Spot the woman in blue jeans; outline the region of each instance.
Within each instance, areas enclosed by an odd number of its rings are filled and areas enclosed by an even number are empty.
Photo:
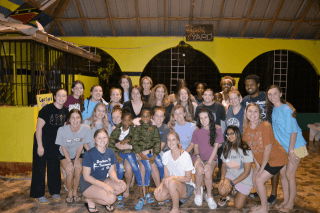
[[[124,173],[124,169],[125,171],[126,180],[127,188],[123,195],[118,196],[118,206],[121,207],[123,206],[123,197],[129,197],[129,187],[133,176],[132,171],[133,171],[136,177],[139,187],[143,186],[141,175],[137,162],[136,156],[133,152],[132,147],[130,142],[132,135],[133,128],[132,121],[132,114],[124,109],[125,112],[122,113],[121,120],[122,121],[111,134],[110,138],[109,147],[114,150],[117,160],[116,166],[117,168],[117,173],[118,179],[122,180]]]

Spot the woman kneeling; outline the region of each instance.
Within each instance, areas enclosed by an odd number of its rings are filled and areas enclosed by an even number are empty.
[[[170,151],[165,152],[162,159],[164,166],[164,177],[159,187],[155,190],[154,194],[157,201],[162,202],[166,200],[171,198],[173,203],[172,209],[170,213],[179,212],[179,204],[183,204],[186,203],[188,198],[191,197],[194,190],[194,185],[191,179],[191,177],[193,166],[191,158],[188,153],[181,149],[179,136],[176,132],[172,131],[167,134],[167,144],[170,149]]]
[[[98,129],[94,135],[94,139],[96,146],[88,151],[84,156],[82,166],[83,164],[83,174],[80,180],[80,188],[81,192],[85,198],[87,203],[85,204],[89,212],[98,212],[97,208],[95,207],[95,203],[105,205],[107,211],[113,211],[113,206],[111,206],[116,200],[118,194],[123,193],[126,189],[126,184],[121,180],[117,179],[116,166],[116,157],[114,153],[111,149],[107,148],[109,138],[107,132],[103,129]]]

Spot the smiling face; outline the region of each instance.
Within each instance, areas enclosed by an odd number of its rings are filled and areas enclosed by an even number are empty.
[[[103,106],[101,105],[97,107],[96,112],[96,117],[99,119],[101,119],[106,116],[106,108]]]
[[[113,89],[110,96],[112,102],[116,104],[119,103],[119,102],[121,98],[121,94],[119,90],[120,89]]]
[[[150,111],[143,111],[142,116],[141,114],[141,119],[144,124],[145,124],[149,123],[151,119],[151,115]]]
[[[276,88],[271,88],[273,89],[269,89],[268,92],[268,98],[271,102],[272,104],[273,102],[274,106],[278,107],[281,102],[282,93]]]
[[[229,98],[230,102],[233,107],[239,106],[240,102],[240,97],[235,93],[231,93],[229,96]]]
[[[233,129],[229,129],[228,128],[227,133],[226,135],[228,140],[232,143],[234,143],[236,141],[236,137],[235,133]]]
[[[180,97],[179,97],[181,101],[181,102],[186,103],[188,100],[189,96],[187,90],[183,89],[181,89],[180,92]]]
[[[72,128],[76,128],[80,126],[81,122],[81,118],[79,114],[76,112],[75,112],[71,114],[70,117],[69,122]]]
[[[254,123],[255,122],[259,121],[260,117],[260,111],[258,107],[259,106],[252,105],[254,106],[249,106],[247,109],[247,117],[249,121]]]
[[[214,96],[214,100],[219,102],[222,103],[223,98],[221,93],[215,93]]]
[[[174,113],[174,118],[177,122],[177,123],[181,124],[185,122],[185,118],[186,114],[183,109],[184,108],[179,108],[175,110]]]
[[[121,123],[121,115],[120,111],[116,111],[112,113],[112,120],[115,125],[117,125]]]
[[[151,87],[151,84],[149,80],[148,79],[144,79],[142,83],[142,86],[145,91],[149,91]]]
[[[55,102],[60,106],[61,106],[66,102],[67,98],[67,94],[65,90],[59,90],[54,97],[55,98]]]
[[[213,100],[213,95],[212,91],[208,90],[206,90],[203,95],[204,103],[205,104],[211,104]]]
[[[169,148],[171,150],[179,148],[178,145],[180,143],[177,137],[173,134],[169,134],[167,137],[167,145]]]
[[[165,92],[163,87],[161,87],[157,88],[157,90],[155,91],[155,95],[157,100],[161,100],[162,101],[164,97],[165,93]]]
[[[257,94],[259,92],[259,88],[260,84],[257,84],[255,80],[253,79],[247,79],[245,82],[245,88],[249,95],[252,95],[250,96]]]
[[[107,135],[104,131],[100,131],[102,132],[98,133],[94,139],[95,142],[97,147],[103,148],[107,146],[109,141],[109,139]]]
[[[229,93],[232,86],[232,84],[230,80],[226,79],[225,78],[222,82],[221,87],[222,85],[222,91],[225,93]]]
[[[121,83],[122,84],[120,84],[124,91],[127,92],[129,91],[129,83],[127,79],[126,78],[122,78]]]
[[[163,122],[165,118],[165,116],[163,112],[164,111],[158,110],[157,109],[154,113],[153,119],[155,124],[158,126],[160,126]]]
[[[138,89],[134,88],[132,89],[132,93],[131,93],[133,101],[137,101],[141,100],[141,95]]]
[[[95,86],[91,92],[90,93],[92,97],[91,96],[91,101],[96,102],[97,102],[101,99],[103,94],[102,87],[100,86]]]
[[[199,85],[198,83],[196,90],[197,94],[202,96],[204,92],[204,85],[200,83]]]
[[[74,97],[77,99],[79,99],[80,96],[83,95],[84,88],[83,87],[81,83],[79,83],[75,85],[74,88],[71,89]]]
[[[131,124],[132,126],[132,116],[128,114],[129,115],[125,115],[122,120],[123,127],[126,129],[128,129]]]
[[[209,117],[207,112],[202,112],[199,114],[200,122],[203,128],[208,129],[209,129],[210,122]]]

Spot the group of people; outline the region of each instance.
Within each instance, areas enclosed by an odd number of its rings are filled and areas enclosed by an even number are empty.
[[[162,206],[171,199],[173,204],[171,212],[179,212],[180,205],[184,204],[194,194],[194,203],[200,207],[203,202],[203,194],[206,188],[205,199],[210,209],[216,209],[217,204],[213,198],[212,191],[213,174],[217,165],[219,169],[218,186],[220,197],[218,205],[224,206],[230,200],[229,193],[235,192],[235,208],[240,209],[244,207],[248,195],[260,197],[261,205],[252,208],[251,212],[268,212],[268,204],[274,204],[277,198],[277,189],[280,172],[284,201],[275,207],[282,212],[289,212],[293,209],[296,192],[295,174],[302,158],[308,155],[305,141],[295,118],[296,112],[292,105],[283,100],[281,88],[272,84],[265,93],[259,90],[260,82],[258,75],[248,75],[245,80],[245,88],[249,95],[243,98],[235,86],[235,80],[229,76],[225,76],[220,83],[222,91],[216,94],[204,83],[196,83],[196,95],[192,95],[184,80],[179,80],[174,93],[169,95],[165,85],[159,84],[154,86],[151,78],[147,76],[141,78],[140,85],[132,85],[131,78],[125,75],[120,78],[119,87],[110,89],[110,100],[108,104],[102,97],[104,88],[95,84],[90,91],[90,98],[83,99],[84,84],[80,80],[72,83],[72,93],[68,97],[66,89],[58,89],[54,96],[54,103],[46,105],[40,110],[34,139],[33,156],[33,170],[30,196],[44,205],[49,202],[45,196],[45,174],[47,168],[47,181],[49,192],[54,200],[60,200],[61,181],[60,164],[65,175],[65,186],[68,193],[66,203],[80,202],[82,195],[85,199],[88,212],[97,212],[96,204],[104,205],[107,211],[114,211],[114,202],[120,207],[124,206],[123,199],[128,197],[131,183],[136,180],[139,188],[139,196],[134,209],[141,210],[145,204],[156,202]],[[265,182],[272,177],[272,192],[268,199]],[[151,175],[156,187],[153,196],[150,192]],[[251,193],[253,186],[257,193]],[[79,186],[81,194],[77,194]],[[253,171],[252,165],[253,161],[255,166]]]

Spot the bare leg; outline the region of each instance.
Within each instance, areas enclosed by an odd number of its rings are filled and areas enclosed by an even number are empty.
[[[204,167],[202,163],[200,158],[199,158],[195,161],[194,165],[196,170],[195,176],[196,186],[196,194],[199,195],[201,194],[201,187],[203,183],[203,179]]]
[[[125,159],[124,164],[125,171],[126,185],[126,190],[123,194],[123,197],[127,198],[128,196],[129,198],[129,190],[131,181],[133,176],[133,172],[130,164],[127,160],[128,159]]]
[[[142,179],[143,185],[145,184],[145,171],[146,173],[145,168],[144,166],[140,160],[137,160],[139,165],[141,175]],[[141,187],[143,188],[143,193],[145,196],[145,187]],[[146,197],[144,196],[142,197],[140,198],[142,198]]]
[[[286,205],[289,199],[289,188],[288,181],[286,175],[287,165],[285,166],[280,170],[281,178],[281,183],[283,191],[284,198],[283,202],[281,202],[278,206],[277,204],[276,209],[280,209],[282,207]]]
[[[210,169],[209,170],[205,172],[205,183],[207,187],[207,195],[209,199],[211,196],[211,187],[209,186],[212,186],[212,175],[215,168],[217,164],[216,162],[212,162],[211,165]]]
[[[77,202],[81,200],[80,196],[79,198],[77,192],[79,186],[80,176],[81,178],[82,168],[81,164],[82,162],[82,158],[79,159],[80,163],[80,167],[74,167],[74,172],[73,189],[73,195],[75,200],[73,201]]]
[[[168,187],[169,192],[173,203],[173,207],[172,208],[171,213],[178,212],[179,212],[179,198],[186,198],[186,188],[185,184],[180,182],[176,180],[171,180]]]
[[[236,209],[242,209],[244,206],[245,205],[247,196],[239,192],[237,192],[237,195],[236,193],[234,204]]]
[[[67,198],[67,202],[72,202],[73,192],[73,181],[74,171],[74,167],[72,163],[68,163],[66,159],[64,159],[60,161],[66,173],[66,185],[68,192]]]
[[[257,188],[256,189],[260,198],[261,202],[261,207],[254,212],[258,213],[262,212],[260,213],[268,212],[267,194],[267,191],[265,186],[265,182],[271,178],[272,176],[270,173],[265,170],[263,170],[262,173],[257,176],[255,180]]]
[[[156,164],[157,163],[153,163],[152,165],[151,163],[152,174],[151,172],[152,176],[152,177],[155,183],[155,184],[157,188],[160,184],[160,175],[159,170]]]
[[[280,173],[279,172],[271,178],[272,191],[271,192],[272,195],[277,196],[277,190],[279,182],[280,177]]]

